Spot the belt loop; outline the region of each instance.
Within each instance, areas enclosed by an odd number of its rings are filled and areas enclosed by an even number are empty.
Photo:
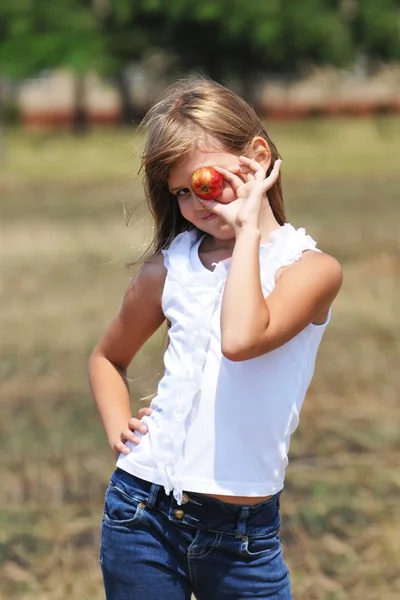
[[[154,508],[154,507],[156,503],[158,493],[160,489],[159,485],[153,483],[151,486],[148,498],[147,497],[146,506],[148,508]]]
[[[235,534],[236,537],[241,537],[245,535],[246,533],[246,521],[249,515],[250,508],[247,506],[241,506],[240,508],[240,512],[237,524],[237,528]]]

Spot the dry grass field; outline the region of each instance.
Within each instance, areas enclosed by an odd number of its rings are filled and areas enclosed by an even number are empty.
[[[142,188],[136,173],[140,140],[133,131],[95,132],[82,140],[65,135],[22,134],[10,131],[6,141],[6,160],[0,167],[0,389],[0,598],[6,600],[100,600],[104,597],[97,559],[103,495],[114,464],[88,390],[86,368],[88,355],[118,306],[132,273],[124,265],[138,256],[151,232],[142,202]],[[271,133],[283,156],[283,172],[288,218],[295,226],[304,226],[324,250],[336,256],[344,266],[345,280],[319,354],[315,376],[305,404],[299,429],[294,436],[282,505],[285,557],[291,568],[295,600],[397,600],[400,596],[400,471],[399,467],[400,325],[399,313],[400,297],[400,121],[384,116],[378,120],[335,120],[271,125]],[[152,392],[161,368],[163,331],[144,347],[130,369],[133,410],[138,408],[140,398]],[[124,210],[137,206],[132,227],[125,227]]]

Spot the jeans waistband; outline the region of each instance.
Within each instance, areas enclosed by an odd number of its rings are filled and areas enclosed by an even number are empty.
[[[167,496],[162,486],[146,481],[117,468],[111,479],[111,483],[117,487],[123,486],[124,493],[142,502],[150,509],[156,509],[162,512],[171,520],[182,526],[215,531],[235,535],[240,537],[244,535],[263,535],[276,533],[280,528],[279,507],[280,491],[267,501],[253,506],[230,504],[198,493],[184,492],[182,504],[178,505],[172,494]]]

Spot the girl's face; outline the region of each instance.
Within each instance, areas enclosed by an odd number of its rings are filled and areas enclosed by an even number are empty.
[[[192,151],[188,157],[171,170],[168,180],[169,190],[176,196],[182,216],[199,229],[217,239],[229,240],[234,237],[233,229],[222,220],[222,218],[209,211],[200,201],[190,188],[191,178],[194,172],[201,167],[212,167],[216,166],[228,169],[239,166],[238,156],[225,150],[207,149],[204,144]],[[216,199],[220,202],[227,204],[236,199],[235,193],[229,183],[224,180],[224,188],[222,194]]]

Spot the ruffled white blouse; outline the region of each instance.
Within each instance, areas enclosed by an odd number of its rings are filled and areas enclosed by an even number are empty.
[[[199,260],[198,249],[201,241],[196,230],[179,234],[164,255],[167,274],[162,300],[163,313],[170,322],[169,343],[164,356],[165,371],[151,405],[154,410],[151,416],[143,419],[149,428],[138,446],[128,443],[132,453],[118,457],[117,466],[143,479],[160,484],[181,503],[183,490],[204,493],[249,496],[269,495],[282,489],[291,435],[298,425],[299,412],[313,374],[316,354],[326,325],[311,325],[285,345],[263,356],[239,363],[229,361],[221,354],[220,315],[222,293],[229,268],[230,259],[216,263],[213,271],[206,269]],[[298,260],[305,250],[316,250],[316,242],[303,230],[287,224],[272,232],[269,242],[260,246],[260,278],[263,292],[266,297],[275,287],[275,274],[280,268]]]

